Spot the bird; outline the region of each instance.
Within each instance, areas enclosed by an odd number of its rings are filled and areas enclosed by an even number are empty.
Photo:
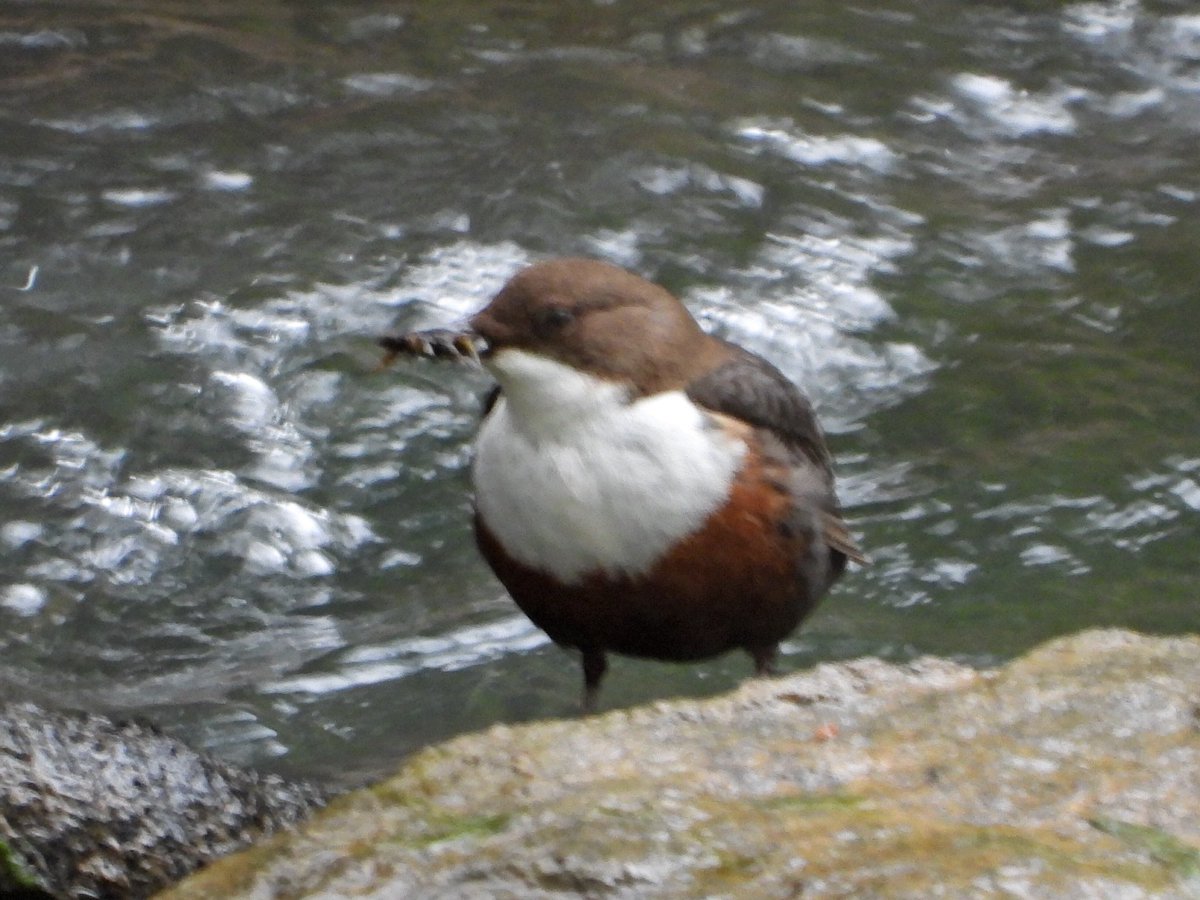
[[[579,651],[583,665],[583,710],[594,712],[610,654],[677,662],[706,660],[740,648],[750,654],[756,675],[772,674],[779,645],[814,608],[851,562],[867,562],[846,524],[836,494],[832,458],[812,404],[802,391],[762,356],[705,332],[680,300],[665,288],[614,264],[587,258],[559,258],[534,263],[514,274],[486,306],[467,321],[466,341],[496,381],[477,431],[472,466],[475,540],[482,556],[522,612],[555,643]],[[465,342],[435,339],[437,354]],[[379,341],[393,354],[402,348],[402,338]],[[428,354],[430,341],[416,340]]]

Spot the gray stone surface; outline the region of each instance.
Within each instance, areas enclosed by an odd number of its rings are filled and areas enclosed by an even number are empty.
[[[50,711],[31,704],[0,705],[0,896],[134,898],[147,896],[205,863],[246,845],[250,840],[300,819],[325,799],[319,789],[236,768],[202,754],[148,726],[83,713]]]

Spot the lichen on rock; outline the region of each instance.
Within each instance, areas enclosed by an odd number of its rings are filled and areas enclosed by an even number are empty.
[[[586,719],[494,728],[418,753],[392,779],[340,799],[304,826],[216,864],[167,893],[167,898],[332,897],[812,897],[1195,897],[1200,889],[1200,722],[1195,686],[1200,683],[1200,638],[1148,638],[1121,631],[1092,631],[1052,642],[999,669],[981,672],[934,658],[899,666],[871,659],[823,666],[784,678],[751,682],[728,696],[710,700],[667,702]]]

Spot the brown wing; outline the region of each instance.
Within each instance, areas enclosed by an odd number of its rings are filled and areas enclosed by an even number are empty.
[[[798,454],[827,473],[832,473],[832,460],[812,406],[807,397],[774,366],[761,357],[733,344],[725,345],[732,352],[728,360],[710,372],[687,385],[686,393],[695,403],[713,411],[729,415],[769,432],[792,452]]]
[[[692,401],[709,410],[737,418],[765,432],[786,451],[794,466],[814,467],[822,474],[827,489],[820,498],[813,498],[821,505],[826,544],[836,553],[861,564],[868,562],[845,526],[833,486],[832,458],[811,403],[805,395],[776,368],[763,358],[733,344],[725,344],[730,352],[729,359],[710,372],[687,385],[686,393]]]

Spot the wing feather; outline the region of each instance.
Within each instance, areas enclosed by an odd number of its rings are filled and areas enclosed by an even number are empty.
[[[765,431],[787,451],[793,465],[816,467],[827,487],[821,499],[824,537],[829,548],[860,564],[867,564],[867,559],[851,535],[842,516],[833,485],[832,458],[812,405],[806,396],[774,366],[761,357],[733,344],[725,344],[730,352],[728,360],[712,371],[687,385],[685,392],[693,402],[713,412],[734,417]]]

